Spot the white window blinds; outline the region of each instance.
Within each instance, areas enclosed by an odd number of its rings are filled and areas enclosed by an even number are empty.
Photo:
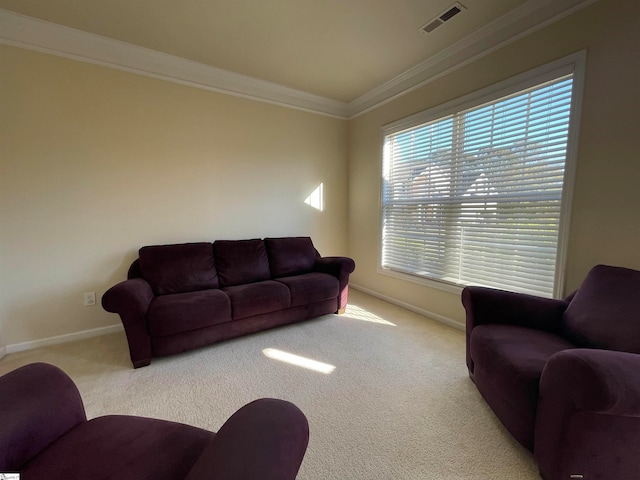
[[[572,95],[573,78],[570,74],[497,100],[399,131],[387,133],[384,138],[383,190],[382,195],[382,268],[459,285],[474,284],[553,297]]]

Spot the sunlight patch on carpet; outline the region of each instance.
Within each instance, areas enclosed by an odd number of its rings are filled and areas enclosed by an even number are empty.
[[[347,306],[346,317],[364,321],[382,324],[391,326],[395,326],[397,325],[376,315],[360,307],[351,304]]]
[[[332,365],[321,362],[273,348],[267,348],[263,350],[264,355],[272,359],[280,361],[311,370],[326,374],[332,373],[336,367]]]

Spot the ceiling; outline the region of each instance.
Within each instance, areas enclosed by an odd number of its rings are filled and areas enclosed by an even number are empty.
[[[82,0],[0,0],[0,9],[21,14],[161,52],[347,104],[355,101],[389,83],[457,46],[464,45],[471,47],[481,41],[488,42],[483,48],[489,49],[497,27],[508,33],[511,24],[514,37],[524,29],[531,28],[589,2],[571,0],[460,0],[465,10],[427,35],[419,28],[456,3],[451,0]],[[493,43],[506,41],[498,37]]]

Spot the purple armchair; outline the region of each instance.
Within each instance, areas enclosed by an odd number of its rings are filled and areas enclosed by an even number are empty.
[[[261,399],[247,404],[230,417],[217,433],[178,423],[148,418],[116,415],[87,419],[79,392],[72,380],[58,368],[43,362],[22,367],[0,377],[0,472],[21,472],[21,480],[108,480],[179,480],[221,479],[228,480],[278,480],[295,479],[306,450],[308,441],[308,424],[305,416],[296,406],[283,400]]]
[[[591,270],[577,292],[563,301],[479,287],[468,287],[463,290],[462,301],[466,310],[467,364],[470,375],[483,397],[507,429],[523,446],[532,451],[545,480],[586,479],[637,479],[640,471],[640,325],[640,272],[624,268],[599,265]]]

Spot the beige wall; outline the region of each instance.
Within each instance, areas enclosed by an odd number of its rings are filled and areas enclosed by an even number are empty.
[[[125,278],[126,270],[140,246],[148,244],[309,234],[322,254],[347,254],[346,178],[347,128],[346,121],[187,87],[88,64],[10,47],[0,47],[1,162],[0,167],[0,345],[12,345],[121,323],[116,315],[105,313],[100,306],[82,307],[82,292],[96,291],[98,300],[106,288]],[[324,183],[325,209],[321,212],[303,203],[319,184]]]
[[[587,69],[568,256],[566,292],[576,287],[592,264],[605,263],[640,268],[640,203],[637,116],[640,107],[637,20],[640,16],[640,6],[631,0],[604,0],[400,98],[348,122],[187,87],[11,47],[0,47],[0,347],[119,324],[118,318],[98,307],[82,307],[82,292],[96,291],[98,296],[123,277],[138,248],[146,244],[284,235],[311,235],[321,252],[329,255],[350,254],[358,263],[353,282],[373,291],[458,322],[464,320],[459,295],[378,274],[380,129],[383,125],[479,89],[578,50],[588,49]],[[304,200],[320,183],[324,184],[326,205],[322,213],[304,204]]]
[[[569,292],[577,287],[586,273],[594,264],[601,263],[640,268],[640,187],[640,137],[637,117],[640,110],[640,76],[638,22],[640,6],[631,0],[601,1],[396,100],[352,120],[349,126],[349,231],[350,251],[358,267],[353,276],[353,282],[366,288],[460,323],[464,318],[459,295],[379,274],[377,270],[380,221],[379,196],[381,127],[388,123],[459,97],[582,49],[587,49],[587,63],[576,178],[569,243],[565,290]]]

